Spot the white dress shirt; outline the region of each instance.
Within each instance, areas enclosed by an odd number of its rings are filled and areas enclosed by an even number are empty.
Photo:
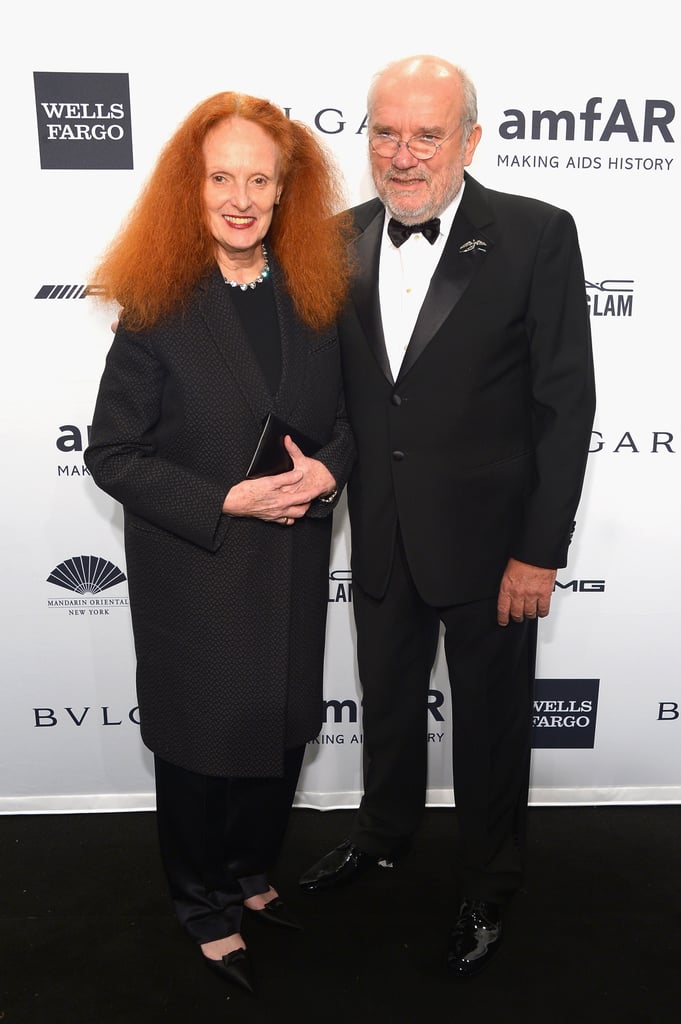
[[[432,277],[441,256],[463,193],[463,184],[456,197],[440,216],[440,234],[432,244],[420,233],[412,234],[399,248],[393,244],[387,232],[387,225],[391,215],[386,209],[381,247],[379,269],[379,299],[384,336],[393,379],[397,379],[402,361]]]

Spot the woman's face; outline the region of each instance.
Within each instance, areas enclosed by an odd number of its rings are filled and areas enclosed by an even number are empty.
[[[206,135],[203,147],[205,166],[205,179],[203,197],[210,230],[217,244],[226,254],[243,255],[256,250],[269,229],[275,205],[281,193],[278,149],[273,139],[256,123],[236,116],[219,124]]]

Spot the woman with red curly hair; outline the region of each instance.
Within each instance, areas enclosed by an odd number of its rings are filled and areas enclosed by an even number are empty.
[[[318,735],[322,720],[322,682],[332,514],[354,459],[354,444],[344,410],[336,320],[346,295],[349,273],[340,182],[331,161],[311,131],[265,100],[227,91],[198,104],[167,143],[132,212],[92,275],[91,291],[123,308],[100,382],[86,462],[97,484],[124,506],[126,557],[135,648],[142,739],[154,754],[160,851],[177,917],[208,963],[226,979],[252,991],[253,980],[242,928],[245,907],[250,919],[289,928],[299,926],[268,878],[281,848],[307,741]],[[248,471],[268,413],[278,418],[288,470]]]

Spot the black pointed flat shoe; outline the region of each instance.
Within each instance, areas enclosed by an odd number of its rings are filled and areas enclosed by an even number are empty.
[[[289,910],[281,898],[277,896],[266,903],[264,907],[260,909],[254,909],[247,907],[244,908],[249,911],[253,917],[267,924],[282,927],[299,930],[302,930],[302,925]]]
[[[217,960],[211,959],[202,954],[203,959],[211,970],[216,973],[223,979],[240,987],[253,994],[254,988],[249,957],[246,948],[239,948]]]

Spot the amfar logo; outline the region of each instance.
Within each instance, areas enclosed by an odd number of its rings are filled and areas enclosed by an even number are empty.
[[[350,746],[363,743],[363,732],[353,730],[359,721],[360,707],[354,698],[342,699],[332,698],[324,701],[324,709],[323,720],[325,728],[318,736],[307,742],[311,745],[343,745],[347,742]],[[429,717],[426,739],[429,744],[442,744],[445,733],[439,724],[445,722],[444,713],[440,710],[445,703],[445,695],[442,691],[430,689],[427,698],[427,709]],[[343,728],[346,722],[351,728],[350,732],[340,731],[329,731],[329,726]]]
[[[532,747],[537,748],[593,748],[595,735],[599,685],[599,679],[537,679],[535,682]]]
[[[551,143],[622,144],[669,144],[675,141],[669,127],[675,118],[675,107],[671,101],[663,99],[648,99],[632,106],[621,97],[609,105],[600,97],[590,97],[581,111],[538,109],[527,112],[513,107],[502,111],[507,120],[500,122],[498,130],[500,138],[508,143],[539,142],[546,144],[548,152],[540,153],[533,150],[525,153],[497,153],[497,166],[519,169],[555,169],[560,167],[579,172],[620,171],[670,172],[675,158],[664,153],[630,155],[631,149],[625,155],[613,153],[607,156],[590,153],[576,153],[573,146],[567,155],[554,153]]]
[[[633,279],[605,279],[600,282],[585,281],[587,292],[587,303],[592,317],[631,317],[633,306]]]
[[[58,451],[66,455],[73,454],[78,455],[80,460],[78,464],[67,464],[63,463],[57,465],[57,476],[70,478],[77,477],[82,478],[91,476],[90,472],[82,459],[82,454],[89,440],[91,425],[83,429],[74,424],[64,424],[59,427],[61,433],[57,438],[55,443]]]
[[[97,595],[126,581],[126,576],[115,564],[108,560],[94,555],[79,555],[67,559],[56,566],[47,578],[47,582],[71,592],[74,596],[47,599],[47,607],[55,609],[66,609],[69,616],[79,617],[92,616],[109,616],[111,608],[126,608],[130,605],[127,595],[101,597]]]
[[[102,73],[34,72],[34,82],[41,165],[41,169],[133,169],[133,164],[129,87],[128,74]]]
[[[581,122],[579,133],[584,142],[610,142],[614,139],[647,143],[656,142],[673,143],[674,139],[668,127],[675,118],[675,108],[671,101],[659,99],[648,99],[632,113],[626,99],[617,99],[610,108],[603,108],[603,97],[590,97],[582,111],[575,112],[568,110],[555,111],[548,109],[531,111],[528,115],[519,109],[510,108],[503,112],[508,119],[499,125],[499,135],[506,140],[544,139],[557,140],[559,135],[567,141],[574,141],[578,133],[577,124]]]

